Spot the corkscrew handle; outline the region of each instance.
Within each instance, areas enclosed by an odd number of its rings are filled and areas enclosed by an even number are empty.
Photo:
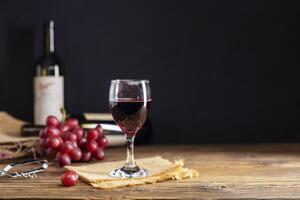
[[[9,176],[15,178],[19,177],[32,178],[37,177],[37,173],[45,171],[48,167],[48,161],[46,160],[38,160],[30,159],[28,160],[23,160],[19,162],[13,163],[7,165],[1,170],[0,171],[0,176]],[[36,164],[41,165],[37,168],[35,168],[28,170],[20,172],[9,172],[11,169],[17,166],[21,166],[28,165],[30,164]]]

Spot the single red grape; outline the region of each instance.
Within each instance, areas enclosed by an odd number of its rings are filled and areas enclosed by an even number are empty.
[[[49,127],[58,127],[60,123],[58,119],[54,116],[51,116],[51,115],[47,117],[46,121],[46,125]]]
[[[108,143],[108,141],[106,137],[100,137],[102,138],[98,138],[97,143],[99,147],[103,148],[103,149],[107,147]]]
[[[68,141],[66,142],[65,142],[61,145],[60,152],[64,154],[66,153],[67,155],[69,153],[75,148],[72,142]]]
[[[48,144],[50,148],[55,149],[57,149],[62,145],[63,141],[61,138],[62,137],[52,136],[47,139],[47,144]]]
[[[39,144],[40,148],[46,150],[49,146],[49,145],[46,138],[43,138],[39,139]]]
[[[71,129],[70,126],[64,123],[65,124],[61,124],[59,127],[59,130],[63,133],[69,131]]]
[[[100,125],[101,124],[97,125],[95,129],[96,129],[99,134],[98,138],[99,137],[102,137],[104,135],[102,126]]]
[[[74,148],[73,150],[69,152],[69,155],[72,160],[77,161],[81,159],[82,157],[82,152],[80,148]]]
[[[78,147],[82,150],[84,150],[87,142],[87,140],[85,137],[81,139],[78,143]]]
[[[73,118],[69,118],[65,123],[71,128],[69,129],[75,129],[73,128],[79,127],[79,123],[77,119]]]
[[[79,177],[77,173],[73,171],[67,171],[62,175],[61,179],[61,183],[65,186],[70,187],[68,186],[73,186],[77,184],[78,180]]]
[[[86,150],[92,153],[96,151],[98,147],[98,145],[96,141],[88,141],[86,144]]]
[[[83,152],[81,160],[85,162],[90,161],[92,156],[91,152]]]
[[[54,127],[47,127],[43,130],[47,133],[45,133],[46,137],[48,137],[57,136],[55,137],[61,136],[61,131],[58,129]]]
[[[103,159],[104,157],[104,152],[102,148],[98,148],[94,153],[93,151],[93,158],[94,156],[95,160],[99,160],[98,161]]]
[[[84,130],[81,128],[76,128],[72,130],[74,131],[73,132],[77,137],[77,141],[78,141],[82,140],[80,139],[83,138],[84,134]]]
[[[95,129],[90,129],[89,131],[88,129],[87,136],[87,140],[91,141],[96,140],[99,136],[99,134],[97,130]]]
[[[39,137],[42,138],[47,138],[47,133],[45,129],[41,129],[39,132]]]
[[[78,146],[78,145],[77,141],[71,141],[73,145],[73,146],[77,148]]]
[[[64,167],[66,165],[70,165],[71,163],[71,159],[69,155],[65,153],[60,153],[58,157],[58,164],[62,167]]]
[[[57,150],[55,149],[49,148],[46,150],[46,154],[49,158],[54,159],[55,158],[57,154]]]
[[[75,142],[77,141],[77,135],[75,133],[71,132],[65,132],[63,135],[63,137],[64,141],[68,141]]]

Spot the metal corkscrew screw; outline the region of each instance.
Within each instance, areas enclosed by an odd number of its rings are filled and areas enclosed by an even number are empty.
[[[14,163],[9,164],[5,166],[1,171],[0,169],[0,177],[4,176],[8,176],[14,178],[35,178],[37,177],[37,173],[47,170],[48,166],[48,161],[46,160],[39,160],[29,159],[31,160],[26,160]],[[39,167],[24,171],[18,172],[10,172],[14,167],[21,166],[29,165],[31,164],[35,164],[39,165]]]

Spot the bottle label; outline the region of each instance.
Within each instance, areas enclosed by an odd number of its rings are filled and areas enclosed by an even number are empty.
[[[60,120],[61,120],[62,116],[60,109],[64,107],[64,80],[63,76],[56,77],[52,76],[40,76],[34,78],[34,121],[35,125],[45,125],[46,118],[50,115],[54,115],[55,116]]]

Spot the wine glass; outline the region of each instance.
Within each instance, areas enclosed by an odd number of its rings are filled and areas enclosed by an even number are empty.
[[[142,127],[146,120],[151,104],[150,86],[148,80],[117,79],[111,81],[109,96],[109,104],[112,115],[115,121],[122,130],[126,137],[127,151],[127,157],[124,166],[118,169],[113,170],[110,174],[111,176],[121,178],[135,178],[144,177],[150,174],[147,170],[139,168],[136,164],[134,158],[134,139],[136,134]]]

